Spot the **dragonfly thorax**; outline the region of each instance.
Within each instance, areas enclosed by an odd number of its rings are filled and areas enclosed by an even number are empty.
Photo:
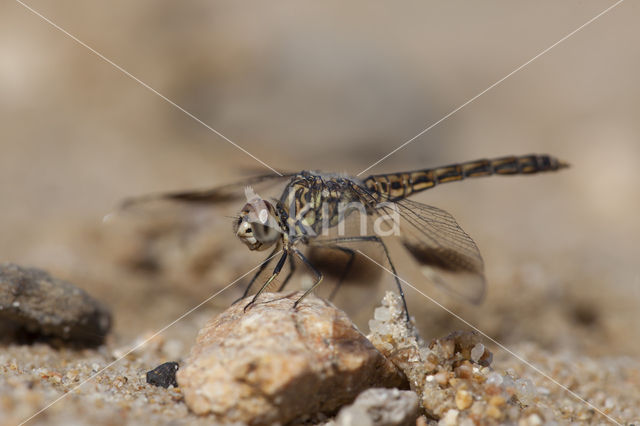
[[[248,202],[242,209],[237,219],[234,224],[234,231],[239,239],[248,246],[250,250],[255,250],[262,251],[272,246],[280,240],[283,235],[283,231],[279,224],[276,211],[272,203],[256,196]]]

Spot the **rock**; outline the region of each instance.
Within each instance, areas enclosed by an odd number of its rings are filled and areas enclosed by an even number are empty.
[[[400,369],[404,372],[410,383],[413,390],[419,390],[426,372],[436,370],[438,360],[429,354],[413,323],[406,323],[404,310],[400,298],[391,292],[387,292],[382,301],[382,305],[374,310],[374,319],[369,321],[370,332],[367,337],[373,344],[378,349]]]
[[[373,388],[365,391],[358,396],[354,403],[341,409],[336,419],[329,425],[342,426],[385,426],[408,425],[415,425],[418,417],[418,397],[413,391],[403,391],[396,389]]]
[[[51,277],[47,272],[33,268],[27,268],[3,262],[0,266],[0,320],[18,325],[21,329],[37,335],[58,337],[68,341],[84,344],[97,345],[102,343],[111,326],[111,316],[108,309],[81,289],[67,282]]]
[[[492,370],[493,355],[481,341],[479,332],[455,331],[442,338],[436,339],[427,344],[422,340],[413,325],[406,323],[401,298],[388,291],[382,301],[382,306],[376,309],[374,317],[369,323],[371,331],[368,337],[371,342],[407,376],[412,390],[418,394],[421,408],[429,418],[439,420],[438,425],[507,424],[519,424],[531,414],[526,411],[526,405],[536,407],[540,399],[538,390],[530,380],[518,378],[514,379],[509,375]],[[536,413],[538,419],[553,421],[553,414]]]
[[[211,319],[200,331],[189,358],[177,374],[177,379],[189,408],[197,414],[212,414],[216,421],[262,424],[286,423],[300,417],[320,412],[331,413],[354,400],[363,390],[373,387],[401,387],[407,385],[404,375],[376,349],[357,329],[343,312],[311,294],[294,311],[293,304],[302,293],[265,293],[254,306],[244,312],[244,308],[251,298],[240,301],[218,316]]]
[[[472,406],[473,400],[472,394],[468,391],[463,389],[459,389],[456,394],[455,398],[455,402],[458,410],[464,410]]]
[[[162,364],[154,369],[146,373],[146,379],[147,383],[156,386],[167,388],[171,385],[177,388],[176,373],[179,368],[178,362],[167,362]]]

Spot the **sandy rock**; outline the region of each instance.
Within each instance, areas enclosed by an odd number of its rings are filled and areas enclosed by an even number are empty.
[[[90,296],[83,290],[67,282],[52,277],[45,271],[33,268],[27,268],[3,262],[0,266],[0,319],[15,324],[29,332],[49,336],[54,336],[81,343],[94,344],[101,344],[111,325],[111,315],[107,308]]]
[[[185,366],[178,371],[177,379],[190,409],[199,414],[213,414],[217,421],[237,421],[253,424],[286,423],[302,416],[320,412],[334,412],[342,406],[353,401],[363,390],[374,387],[406,387],[406,379],[356,328],[343,312],[313,295],[308,296],[295,311],[291,307],[300,294],[267,293],[260,297],[258,303],[244,313],[243,309],[250,299],[241,301],[208,322],[200,332]]]
[[[341,409],[337,417],[334,422],[330,423],[331,426],[381,426],[414,425],[418,416],[418,397],[413,391],[403,391],[396,389],[375,388],[366,390],[358,396],[354,403]]]
[[[435,339],[428,344],[421,339],[413,325],[406,323],[401,301],[395,294],[387,292],[380,307],[376,308],[374,319],[370,321],[369,340],[399,368],[404,372],[409,381],[412,390],[418,394],[421,407],[430,418],[438,419],[440,424],[445,425],[478,423],[489,425],[521,422],[530,415],[524,407],[535,407],[542,401],[542,397],[531,381],[525,378],[513,377],[512,373],[501,373],[492,369],[493,355],[484,345],[478,333],[465,331],[456,331],[442,338]],[[554,414],[548,411],[533,413],[544,421],[555,421]]]

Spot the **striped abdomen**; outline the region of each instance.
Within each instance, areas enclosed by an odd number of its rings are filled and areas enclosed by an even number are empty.
[[[511,156],[494,159],[484,159],[424,170],[376,175],[370,176],[364,180],[366,187],[374,193],[382,194],[392,200],[404,198],[418,192],[432,188],[438,184],[461,180],[468,178],[496,175],[531,174],[540,172],[555,171],[569,166],[549,155],[527,155],[525,156]]]

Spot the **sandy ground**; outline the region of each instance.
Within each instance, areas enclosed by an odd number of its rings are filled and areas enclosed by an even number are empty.
[[[133,346],[246,273],[262,259],[233,238],[230,221],[238,205],[191,209],[163,205],[102,221],[126,197],[143,193],[218,185],[266,170],[260,164],[83,48],[15,2],[0,5],[0,196],[0,260],[42,268],[81,287],[111,307],[116,324],[106,347],[94,352],[2,343],[2,411],[11,425],[60,395],[61,390],[113,360],[114,351]],[[598,1],[515,3],[490,2],[481,6],[458,2],[311,5],[288,2],[243,6],[234,3],[170,2],[57,2],[34,1],[28,4],[278,170],[317,169],[358,173],[606,8]],[[561,173],[532,177],[494,178],[454,184],[424,193],[415,199],[450,211],[478,244],[486,261],[488,297],[481,307],[462,303],[423,281],[399,252],[394,254],[401,276],[508,347],[531,347],[545,354],[634,362],[640,354],[640,274],[636,265],[640,254],[638,144],[640,95],[636,82],[640,66],[638,51],[637,3],[627,1],[422,136],[369,172],[410,170],[491,156],[545,151],[571,162],[572,168]],[[185,357],[200,325],[242,293],[242,280],[163,332],[164,347],[121,362],[103,374],[105,384],[90,382],[81,392],[100,401],[101,409],[89,409],[85,398],[68,397],[34,420],[50,424],[75,419],[78,424],[115,422],[120,402],[132,393],[131,423],[159,420],[180,395],[145,387],[139,375],[161,362]],[[391,279],[363,262],[354,282],[340,292],[336,302],[364,328]],[[426,338],[442,336],[465,325],[419,294],[407,289],[410,308]],[[186,423],[193,421],[179,402],[175,406]],[[72,368],[80,370],[75,378],[64,379]],[[118,376],[129,380],[117,390]]]

